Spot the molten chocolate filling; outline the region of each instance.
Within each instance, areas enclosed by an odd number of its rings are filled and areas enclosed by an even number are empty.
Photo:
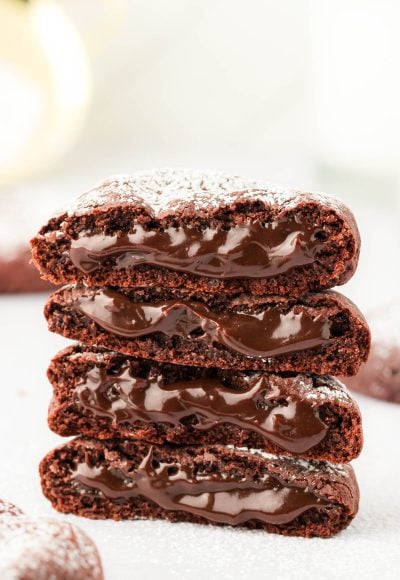
[[[107,374],[104,368],[94,367],[86,376],[83,383],[77,386],[75,391],[80,405],[96,415],[110,418],[115,425],[124,424],[133,424],[137,421],[165,423],[179,426],[186,418],[194,416],[193,428],[200,430],[208,430],[222,423],[228,423],[243,429],[254,431],[277,444],[283,449],[296,454],[304,453],[322,441],[326,435],[328,428],[319,417],[318,410],[312,407],[312,403],[296,395],[296,384],[289,395],[277,384],[271,389],[267,376],[263,374],[256,374],[250,378],[245,392],[226,387],[221,380],[214,378],[203,378],[166,384],[161,374],[143,378],[131,376],[127,367],[123,368],[116,374]]]
[[[108,235],[82,233],[77,239],[71,241],[70,259],[77,268],[85,273],[94,272],[112,257],[114,261],[113,267],[118,270],[146,264],[202,276],[218,278],[253,278],[272,277],[296,267],[314,263],[326,243],[326,233],[301,217],[290,216],[276,221],[264,223],[247,221],[227,229],[207,227],[203,229],[189,225],[170,226],[162,230],[147,230],[138,223],[131,233]]]
[[[115,468],[112,464],[95,467],[85,462],[79,463],[71,476],[74,481],[90,489],[98,490],[106,497],[117,502],[125,502],[140,496],[152,501],[165,510],[184,511],[207,519],[214,522],[236,525],[252,520],[259,520],[269,524],[282,525],[293,521],[296,517],[313,508],[320,509],[330,505],[326,499],[321,498],[310,489],[292,486],[275,476],[266,474],[256,481],[236,475],[232,471],[207,473],[201,473],[192,466],[182,465],[178,460],[172,463],[160,462],[153,458],[152,446],[136,471],[129,471],[118,462]]]
[[[325,315],[311,315],[304,306],[298,305],[285,312],[278,306],[267,307],[259,312],[213,312],[204,304],[192,301],[170,300],[160,303],[144,303],[134,302],[122,293],[106,288],[96,290],[93,294],[77,296],[74,301],[74,306],[88,317],[110,333],[133,339],[155,333],[162,333],[169,337],[176,336],[193,341],[205,341],[210,346],[217,342],[248,357],[267,357],[315,348],[327,344],[332,340],[331,331],[332,324]]]

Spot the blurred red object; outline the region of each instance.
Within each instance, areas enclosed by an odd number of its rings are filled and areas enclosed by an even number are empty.
[[[26,249],[22,248],[12,259],[8,260],[4,259],[0,256],[0,293],[11,293],[34,292],[39,292],[49,290],[55,287],[49,282],[41,279],[38,271],[30,262],[31,257],[28,246]]]

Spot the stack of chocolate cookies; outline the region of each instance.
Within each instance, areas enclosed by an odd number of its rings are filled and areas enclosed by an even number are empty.
[[[223,174],[162,170],[112,178],[80,197],[70,209],[52,218],[32,241],[33,259],[45,280],[67,285],[53,293],[44,310],[51,331],[80,342],[60,352],[51,362],[48,374],[54,393],[49,413],[49,427],[62,436],[78,436],[47,455],[40,465],[43,492],[57,510],[93,518],[160,518],[173,521],[239,525],[289,535],[329,537],[347,526],[358,510],[358,486],[350,463],[362,449],[361,416],[348,390],[331,375],[353,375],[367,357],[371,340],[367,324],[357,308],[341,294],[326,289],[347,281],[356,269],[359,251],[359,235],[351,212],[338,200],[328,196],[274,188]]]

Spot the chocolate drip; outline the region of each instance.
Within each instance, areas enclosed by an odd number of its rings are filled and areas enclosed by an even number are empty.
[[[153,447],[149,451],[135,472],[128,471],[118,462],[115,467],[111,464],[96,467],[83,463],[78,464],[72,475],[74,481],[89,488],[98,490],[106,497],[114,501],[124,501],[141,496],[153,501],[163,509],[185,511],[205,518],[211,521],[233,525],[238,525],[250,520],[259,520],[266,523],[279,525],[288,523],[311,508],[319,509],[329,506],[329,502],[308,489],[292,486],[282,481],[278,477],[265,474],[261,480],[255,481],[240,477],[231,472],[201,473],[191,466],[181,464],[177,461],[168,463],[155,460],[153,456]]]
[[[166,385],[162,375],[150,376],[146,378],[132,377],[127,367],[123,368],[117,375],[107,374],[104,368],[94,367],[85,377],[84,382],[76,387],[77,399],[82,407],[97,415],[111,418],[115,425],[126,423],[133,424],[137,421],[166,423],[179,426],[184,419],[194,415],[196,419],[192,426],[196,429],[207,430],[221,423],[227,423],[256,432],[279,445],[282,449],[297,454],[304,453],[322,441],[326,435],[328,428],[319,417],[318,410],[314,409],[311,402],[303,399],[295,391],[288,394],[277,384],[271,389],[267,374],[255,374],[248,382],[248,389],[244,392],[227,387],[220,380],[212,378],[202,378],[189,381],[180,381]]]
[[[229,312],[215,313],[203,304],[195,302],[183,302],[179,300],[169,300],[162,303],[143,303],[133,302],[125,294],[107,288],[96,290],[95,294],[78,296],[75,301],[75,306],[87,316],[108,332],[128,338],[135,338],[161,332],[167,336],[177,336],[194,341],[201,340],[209,344],[220,343],[229,348],[244,355],[252,357],[267,357],[314,348],[331,342],[331,322],[321,315],[310,316],[305,307],[299,305],[286,312],[275,306],[270,306],[259,312]]]
[[[115,269],[123,269],[145,264],[149,264],[174,270],[213,278],[254,278],[271,277],[289,270],[315,262],[318,254],[324,247],[326,236],[324,232],[300,217],[291,216],[272,222],[262,223],[258,221],[241,223],[228,229],[207,227],[203,229],[188,225],[170,226],[163,230],[147,230],[138,223],[132,233],[109,235],[81,235],[75,240],[71,240],[70,257],[74,265],[83,272],[90,273],[102,266],[110,257],[115,259]]]

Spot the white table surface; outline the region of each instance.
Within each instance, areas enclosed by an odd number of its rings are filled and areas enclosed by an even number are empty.
[[[56,514],[41,494],[37,469],[38,463],[48,450],[62,441],[47,428],[46,415],[51,392],[45,374],[49,359],[69,341],[48,333],[42,312],[45,296],[0,297],[1,334],[0,339],[2,390],[0,432],[0,497],[13,501],[30,514],[52,515],[78,523],[97,543],[103,562],[107,580],[127,580],[135,578],[160,578],[164,580],[180,578],[256,579],[261,578],[307,579],[348,577],[389,579],[400,578],[400,407],[358,396],[364,420],[365,446],[362,455],[354,464],[361,489],[361,502],[359,515],[347,530],[330,540],[286,538],[255,532],[159,522],[126,522],[92,521]],[[399,292],[398,273],[391,260],[398,260],[391,238],[398,225],[396,217],[362,209],[359,216],[364,240],[364,253],[357,276],[344,291],[366,309],[378,299],[394,296]],[[379,232],[372,228],[379,221]]]

